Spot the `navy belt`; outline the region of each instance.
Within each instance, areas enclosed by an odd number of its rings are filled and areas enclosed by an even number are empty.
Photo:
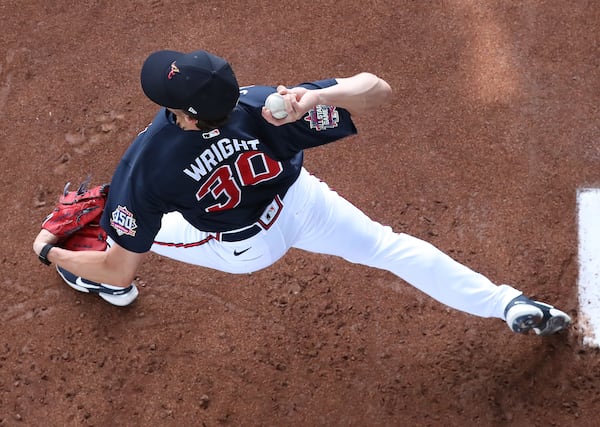
[[[262,230],[268,230],[276,220],[281,212],[283,205],[283,203],[280,196],[276,196],[263,211],[263,213],[256,223],[243,229],[216,233],[215,238],[220,241],[231,242],[236,242],[248,239],[258,234]]]
[[[252,237],[258,234],[262,229],[258,224],[255,224],[250,227],[240,231],[224,232],[220,233],[220,241],[231,242],[236,242],[244,240]]]

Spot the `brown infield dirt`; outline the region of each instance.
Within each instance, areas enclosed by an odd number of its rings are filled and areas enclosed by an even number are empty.
[[[0,115],[2,227],[0,309],[0,426],[475,426],[595,426],[600,405],[600,353],[583,345],[578,314],[577,189],[600,186],[600,3],[593,1],[353,1],[289,2],[221,1],[3,0],[0,4]],[[164,48],[187,51],[205,48],[230,60],[241,84],[287,84],[370,71],[387,80],[396,92],[391,106],[355,119],[360,135],[306,152],[306,167],[380,222],[428,241],[498,283],[511,283],[533,297],[558,305],[572,316],[575,324],[566,332],[545,338],[512,334],[502,320],[479,318],[446,308],[389,273],[347,263],[340,259],[293,251],[271,268],[251,275],[235,276],[181,264],[150,254],[139,272],[140,297],[130,308],[118,308],[65,286],[54,270],[40,264],[30,245],[67,181],[79,182],[92,172],[94,183],[107,182],[126,147],[157,111],[139,87],[139,67],[149,52]]]

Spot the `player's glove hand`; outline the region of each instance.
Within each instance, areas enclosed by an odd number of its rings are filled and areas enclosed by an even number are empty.
[[[79,187],[76,191],[69,191],[70,182],[66,184],[63,193],[54,209],[42,223],[42,228],[47,230],[58,238],[58,246],[74,250],[89,250],[94,242],[94,249],[102,250],[95,241],[104,242],[105,249],[106,234],[99,225],[99,221],[104,208],[109,188],[108,184],[88,188],[90,180],[89,176]]]
[[[85,251],[89,250],[104,251],[107,247],[107,233],[102,228],[99,223],[99,218],[91,223],[89,223],[62,242],[58,242],[57,246],[70,250],[77,251]]]

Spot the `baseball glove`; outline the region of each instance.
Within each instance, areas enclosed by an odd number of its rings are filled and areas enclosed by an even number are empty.
[[[68,250],[79,251],[93,250],[102,251],[106,250],[107,246],[107,235],[99,223],[99,218],[90,223],[89,223],[79,230],[74,233],[63,242],[59,242],[58,246]]]
[[[70,183],[66,184],[63,193],[54,209],[45,219],[42,224],[42,228],[47,230],[58,237],[57,246],[72,250],[104,250],[106,246],[106,234],[99,223],[105,204],[109,188],[109,184],[99,185],[89,189],[89,176],[79,187],[76,191],[69,191]]]

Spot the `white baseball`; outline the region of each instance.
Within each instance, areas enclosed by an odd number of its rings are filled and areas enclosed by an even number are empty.
[[[283,119],[287,117],[287,112],[285,108],[285,101],[282,95],[276,92],[271,94],[266,98],[265,105],[271,112],[272,116],[277,119]]]

